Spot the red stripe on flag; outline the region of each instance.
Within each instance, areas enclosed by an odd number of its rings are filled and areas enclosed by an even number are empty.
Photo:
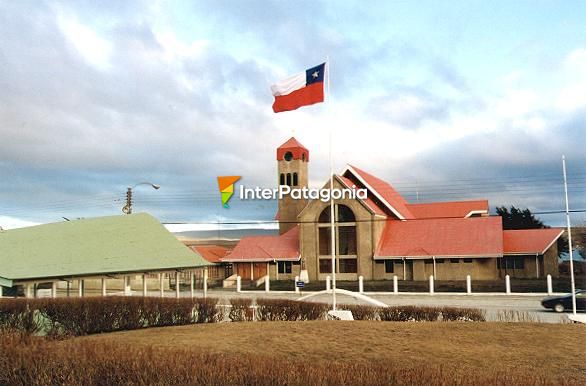
[[[323,82],[318,82],[294,91],[287,95],[275,96],[275,100],[272,107],[275,113],[294,110],[300,107],[317,103],[324,102],[324,97]]]

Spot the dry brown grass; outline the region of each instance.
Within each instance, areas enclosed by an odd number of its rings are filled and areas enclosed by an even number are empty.
[[[308,321],[304,322],[261,322],[206,324],[120,332],[56,341],[36,337],[0,334],[0,384],[4,385],[161,384],[218,384],[325,385],[355,384],[382,385],[586,385],[586,369],[583,346],[586,336],[586,331],[582,325],[552,325],[529,323],[484,323],[434,322]]]
[[[297,359],[309,363],[332,362],[382,362],[405,368],[424,366],[442,366],[449,369],[470,369],[491,374],[495,369],[523,373],[542,372],[553,380],[567,378],[586,383],[586,364],[584,360],[584,343],[586,339],[586,329],[580,325],[565,325],[521,323],[420,323],[355,321],[351,322],[329,321],[309,321],[305,322],[278,322],[230,323],[164,328],[125,332],[80,338],[63,344],[75,344],[79,341],[104,342],[116,342],[120,344],[168,349],[183,348],[200,352],[245,356],[253,353],[265,355],[273,360],[288,360]]]

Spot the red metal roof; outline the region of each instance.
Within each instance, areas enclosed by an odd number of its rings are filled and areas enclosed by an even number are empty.
[[[269,236],[251,236],[243,237],[229,255],[220,260],[224,262],[232,262],[247,261],[262,262],[278,260],[299,260],[299,227],[298,225],[281,235]]]
[[[387,220],[385,227],[374,257],[389,257],[475,256],[480,257],[502,256],[503,252],[502,221],[499,216],[488,217],[428,219],[405,221]]]
[[[366,200],[361,200],[365,204],[376,214],[382,215],[386,215],[384,211],[375,203],[371,197],[373,193],[369,192],[368,192]],[[351,188],[355,185],[353,181],[343,176],[336,176],[339,177],[342,182],[349,188]]]
[[[405,219],[413,219],[415,218],[408,208],[408,204],[400,194],[386,182],[358,168],[349,165],[348,171],[351,173],[356,174],[356,176],[367,184],[367,188],[372,191],[373,194],[378,194],[382,200],[386,201],[391,211],[398,213],[398,217]]]
[[[306,155],[304,159],[307,163],[309,160],[309,150],[305,147],[293,137],[292,137],[277,148],[277,160],[283,160],[286,152],[290,151],[293,155],[293,159],[302,159],[302,155]]]
[[[433,203],[409,204],[407,206],[412,214],[418,219],[427,218],[463,218],[467,216],[472,212],[483,212],[488,213],[489,207],[488,200],[476,200],[474,201],[437,202]]]
[[[504,254],[542,254],[562,235],[563,230],[552,228],[546,229],[507,230],[503,231],[503,236]]]
[[[220,263],[222,258],[226,256],[230,251],[230,249],[222,246],[214,245],[205,245],[203,246],[189,246],[189,248],[200,254],[204,259],[211,263]]]

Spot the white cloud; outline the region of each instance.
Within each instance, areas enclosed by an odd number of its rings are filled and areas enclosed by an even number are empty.
[[[88,64],[100,70],[107,70],[113,67],[110,62],[112,51],[112,46],[110,42],[101,36],[94,30],[82,24],[73,17],[61,13],[58,17],[58,25],[69,42]]]
[[[582,48],[578,48],[568,54],[561,68],[565,82],[564,86],[559,91],[555,104],[558,109],[565,113],[577,110],[582,107],[586,106],[586,49]]]

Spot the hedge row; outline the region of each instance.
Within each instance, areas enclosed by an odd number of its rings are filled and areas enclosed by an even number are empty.
[[[379,307],[356,305],[341,305],[340,308],[351,311],[355,320],[371,320],[394,321],[486,321],[485,314],[483,310],[471,308],[442,307],[408,306],[395,306],[383,308]]]
[[[170,299],[160,298],[107,297],[107,298],[35,299],[23,299],[7,300],[0,302],[0,329],[9,329],[34,334],[42,331],[49,336],[59,337],[64,336],[78,336],[98,333],[138,329],[142,328],[218,322],[222,317],[222,311],[217,307],[217,299],[209,298],[205,299],[195,298]]]
[[[324,319],[331,306],[323,303],[301,302],[292,300],[272,299],[258,299],[254,308],[252,299],[244,298],[238,299],[231,299],[232,308],[229,314],[230,320],[235,322],[256,320],[263,321],[299,321]],[[485,314],[482,310],[470,308],[443,307],[397,306],[385,308],[361,305],[341,305],[340,308],[351,311],[355,320],[407,321],[485,321]]]
[[[300,321],[324,319],[330,306],[327,304],[321,303],[301,302],[293,300],[275,299],[257,299],[257,309],[256,316],[258,321]]]
[[[224,318],[222,308],[217,306],[218,300],[214,298],[182,298],[104,297],[91,298],[37,299],[13,299],[0,301],[0,329],[16,330],[28,334],[36,334],[43,333],[52,337],[75,336],[143,328],[219,322]],[[230,300],[232,306],[228,316],[231,321],[300,321],[325,319],[330,306],[323,303],[303,302],[281,299],[257,299],[254,307],[251,299],[239,298]],[[410,321],[485,321],[484,312],[478,309],[442,307],[397,306],[384,308],[355,305],[340,305],[341,309],[351,310],[355,320]]]

